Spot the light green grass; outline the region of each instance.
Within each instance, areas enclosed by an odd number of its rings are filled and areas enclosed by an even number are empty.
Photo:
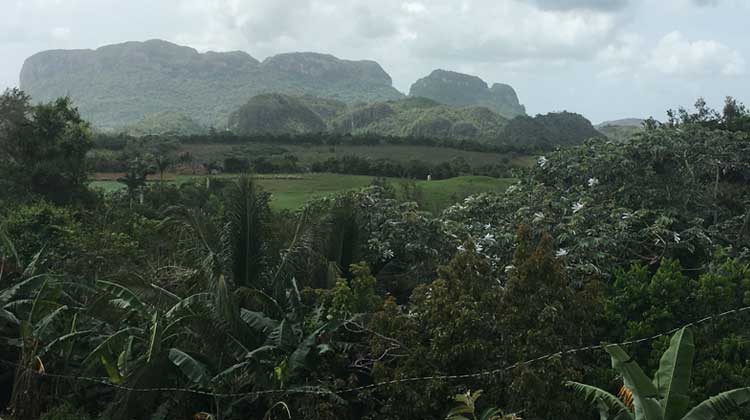
[[[470,195],[486,192],[503,192],[516,180],[505,178],[501,179],[481,176],[463,176],[444,180],[432,181],[418,181],[417,185],[421,191],[422,197],[420,204],[422,208],[429,211],[438,212],[455,203],[462,200]]]
[[[271,194],[271,207],[275,210],[293,210],[301,207],[310,200],[343,192],[362,188],[371,184],[374,177],[368,176],[333,174],[324,173],[322,174],[298,174],[283,176],[265,176],[261,175],[254,177],[257,185]],[[436,181],[417,181],[420,206],[427,211],[437,212],[471,194],[493,191],[498,192],[503,191],[514,181],[510,179],[501,179],[479,176],[465,176]],[[117,191],[124,188],[123,184],[113,181],[94,181],[90,185],[108,192]],[[181,183],[204,177],[180,176],[174,182]],[[405,180],[389,179],[398,190],[398,183]]]

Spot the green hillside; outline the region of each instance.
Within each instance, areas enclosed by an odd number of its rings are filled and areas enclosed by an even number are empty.
[[[392,85],[391,77],[374,61],[346,61],[329,55],[313,53],[293,53],[276,55],[261,62],[243,52],[199,53],[194,49],[159,40],[143,41],[104,46],[95,50],[55,50],[38,53],[27,59],[20,74],[20,87],[38,101],[48,101],[61,96],[71,96],[85,118],[100,128],[119,128],[133,124],[150,115],[166,111],[182,114],[205,126],[223,127],[230,113],[255,95],[274,92],[298,95],[311,94],[316,96],[336,99],[349,103],[389,100],[404,97]]]
[[[410,96],[428,98],[444,104],[459,107],[481,106],[491,109],[507,118],[512,118],[519,115],[525,115],[525,107],[521,105],[514,89],[506,84],[495,83],[490,88],[483,80],[478,77],[455,72],[437,69],[429,75],[415,82],[410,88]]]
[[[180,136],[184,135],[203,134],[207,132],[206,128],[188,116],[174,112],[165,111],[146,116],[141,120],[134,124],[127,126],[123,131],[127,134],[135,136],[158,135],[162,135],[167,134]]]

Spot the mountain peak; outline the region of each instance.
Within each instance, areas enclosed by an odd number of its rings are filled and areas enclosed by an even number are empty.
[[[410,96],[419,96],[429,98],[444,104],[461,107],[472,106],[485,106],[509,118],[525,114],[525,108],[520,104],[516,93],[510,85],[495,83],[490,89],[487,83],[477,76],[441,69],[433,70],[428,76],[420,79],[411,86]]]

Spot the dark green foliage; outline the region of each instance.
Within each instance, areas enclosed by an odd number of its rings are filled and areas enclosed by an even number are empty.
[[[318,115],[297,98],[278,94],[266,94],[253,97],[249,102],[242,106],[229,117],[229,128],[240,135],[289,133],[294,134],[322,132],[326,130],[326,124]]]
[[[533,117],[523,116],[516,117],[509,122],[501,135],[503,140],[510,144],[522,144],[537,145],[543,148],[549,148],[553,146],[580,144],[591,138],[604,137],[591,124],[588,120],[578,114],[566,112],[550,113]]]
[[[121,130],[130,135],[137,136],[162,135],[170,135],[177,136],[205,134],[209,131],[204,127],[185,115],[173,112],[165,111],[154,114],[151,114],[146,116],[141,120]]]
[[[5,91],[0,98],[0,152],[3,156],[0,160],[0,173],[3,185],[15,194],[34,194],[59,203],[83,198],[86,192],[87,170],[85,156],[93,145],[91,139],[88,124],[82,120],[76,108],[72,106],[70,99],[62,98],[53,102],[31,106],[29,96],[16,89]]]
[[[439,214],[426,213],[418,204],[429,189],[442,189],[446,181],[393,183],[379,178],[369,187],[316,199],[296,212],[270,212],[267,195],[248,179],[216,176],[200,182],[138,184],[133,191],[96,196],[85,206],[3,198],[0,223],[0,357],[21,367],[0,367],[5,396],[18,419],[36,419],[47,410],[60,418],[78,411],[108,419],[219,418],[229,420],[282,415],[317,420],[442,418],[455,405],[451,397],[460,393],[463,405],[450,416],[501,417],[498,407],[531,420],[593,418],[585,400],[602,402],[611,416],[630,402],[612,394],[623,383],[610,371],[606,354],[586,346],[649,337],[695,321],[695,361],[691,382],[682,368],[692,355],[669,346],[665,337],[641,340],[620,351],[607,347],[637,399],[659,394],[678,414],[717,393],[698,411],[709,414],[744,403],[750,383],[747,313],[726,312],[750,304],[750,225],[748,133],[707,128],[728,119],[703,110],[698,122],[650,127],[620,143],[598,138],[542,156],[508,191],[469,196]],[[491,151],[498,147],[472,142],[329,134],[242,137],[217,134],[179,138],[180,142],[222,141],[258,155],[225,166],[278,168],[291,163],[291,145],[313,144],[335,149],[341,144],[377,146],[407,141]],[[154,168],[161,152],[174,162],[168,136],[133,138],[114,136],[101,140],[100,153],[116,153]],[[416,176],[465,173],[477,170],[467,158],[434,164],[404,160]],[[399,169],[394,162],[347,159],[347,166],[387,171]],[[533,124],[560,124],[563,138],[576,129],[564,121],[570,116],[532,119]],[[431,100],[414,98],[387,106],[429,110],[436,106]],[[13,134],[18,114],[10,111],[1,129]],[[638,373],[633,359],[659,379],[654,382]],[[322,100],[318,106],[335,115],[337,103]],[[574,379],[581,401],[562,382]],[[746,408],[727,420],[750,418]],[[477,394],[470,389],[485,389],[477,411]],[[488,111],[476,108],[471,114],[480,119]],[[744,115],[737,105],[730,120]],[[689,342],[687,331],[673,341]],[[59,408],[64,401],[82,410]],[[151,389],[139,393],[119,386]]]

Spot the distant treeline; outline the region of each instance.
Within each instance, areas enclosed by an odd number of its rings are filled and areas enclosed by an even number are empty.
[[[505,158],[496,164],[489,164],[477,167],[471,166],[464,158],[460,157],[437,163],[414,159],[407,162],[401,162],[390,159],[375,159],[353,155],[348,155],[340,157],[333,157],[313,163],[308,167],[299,166],[297,159],[291,155],[269,157],[263,156],[253,159],[234,157],[226,158],[223,163],[223,167],[213,167],[208,169],[216,169],[229,173],[283,173],[312,172],[321,173],[325,172],[343,174],[416,179],[446,179],[463,175],[480,175],[501,178],[511,176],[510,158]]]
[[[150,136],[156,140],[167,137],[177,140],[180,144],[224,144],[231,145],[254,144],[307,145],[328,145],[332,146],[343,145],[368,146],[391,145],[405,145],[450,148],[459,150],[491,153],[506,153],[533,154],[551,149],[551,146],[535,144],[524,145],[514,144],[491,144],[470,140],[440,139],[425,137],[399,137],[374,134],[363,134],[359,135],[332,133],[277,134],[239,135],[229,132],[213,132],[205,135],[171,136]],[[135,137],[125,134],[98,133],[94,139],[95,147],[112,150],[121,150]]]

